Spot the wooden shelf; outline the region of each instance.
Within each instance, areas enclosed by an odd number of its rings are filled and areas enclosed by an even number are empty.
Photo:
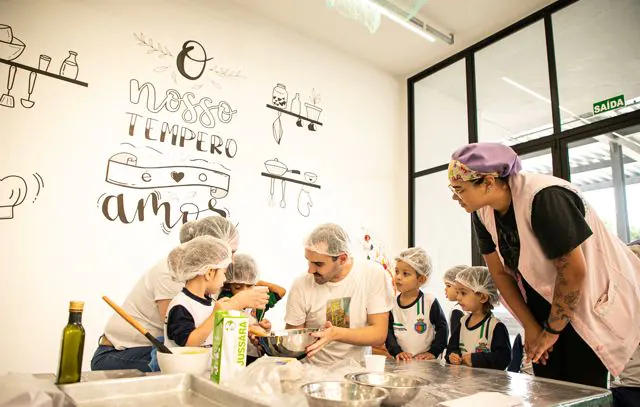
[[[88,83],[72,79],[56,74],[45,71],[19,63],[12,61],[10,61],[0,58],[0,63],[2,63],[32,72],[64,81],[88,88]]]
[[[296,114],[287,110],[281,108],[270,104],[266,104],[266,107],[277,111],[280,112],[293,116],[306,121],[322,126],[323,124],[320,122],[298,114]]]
[[[275,179],[277,179],[290,182],[307,186],[319,189],[321,189],[321,185],[314,184],[299,180],[291,178],[280,176],[273,174],[262,172],[261,175],[267,177]]]

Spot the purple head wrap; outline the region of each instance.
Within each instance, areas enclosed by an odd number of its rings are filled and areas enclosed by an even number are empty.
[[[481,178],[485,176],[506,177],[518,173],[522,168],[520,159],[515,151],[508,146],[498,143],[474,143],[463,146],[453,153],[449,167],[449,180],[468,181]]]

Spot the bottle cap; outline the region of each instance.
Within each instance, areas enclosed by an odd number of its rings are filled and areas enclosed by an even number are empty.
[[[83,311],[84,303],[85,302],[79,301],[71,301],[69,307],[69,311],[77,311],[81,312]]]

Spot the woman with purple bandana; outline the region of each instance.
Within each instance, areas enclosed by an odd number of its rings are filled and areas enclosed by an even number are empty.
[[[640,298],[637,288],[640,284],[640,260],[616,237],[609,232],[575,186],[562,179],[546,175],[521,172],[521,160],[510,147],[495,143],[476,143],[462,147],[453,153],[448,174],[453,197],[472,217],[481,252],[505,304],[525,328],[525,352],[535,362],[534,371],[536,376],[607,388],[607,370],[616,376],[621,372],[640,342]]]

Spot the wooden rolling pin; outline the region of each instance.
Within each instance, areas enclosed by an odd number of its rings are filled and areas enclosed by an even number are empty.
[[[117,313],[131,325],[148,339],[160,352],[164,353],[173,354],[164,344],[159,341],[152,335],[125,311],[106,296],[103,296],[102,299]]]

